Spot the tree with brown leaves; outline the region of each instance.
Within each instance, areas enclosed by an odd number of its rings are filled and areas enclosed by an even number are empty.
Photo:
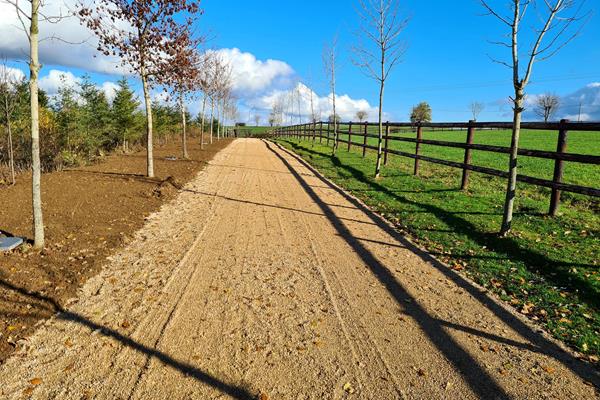
[[[179,53],[186,50],[189,45],[193,22],[200,13],[199,2],[191,0],[99,0],[88,6],[80,4],[78,14],[82,22],[95,33],[99,40],[98,51],[107,56],[119,56],[123,65],[141,78],[143,88],[146,112],[147,138],[147,177],[154,177],[153,148],[153,127],[150,89],[152,84],[168,84],[173,75],[173,61]]]
[[[181,115],[182,137],[182,155],[184,159],[189,159],[187,144],[186,100],[195,92],[201,78],[200,69],[202,67],[201,58],[196,49],[199,40],[193,40],[188,37],[189,44],[173,58],[171,64],[172,77],[170,81],[170,85],[179,107]]]

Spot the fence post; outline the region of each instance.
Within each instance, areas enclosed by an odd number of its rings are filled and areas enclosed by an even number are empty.
[[[321,121],[318,123],[320,124],[319,133],[319,141],[320,145],[322,143],[323,133],[323,122]]]
[[[312,127],[312,146],[314,147],[316,140],[316,121],[313,120],[311,127]]]
[[[469,145],[473,144],[475,128],[473,125],[475,122],[475,120],[470,120],[468,129],[467,133],[467,137],[466,144]],[[461,190],[466,190],[468,186],[469,182],[470,170],[463,167],[463,173],[462,177]],[[472,148],[466,148],[464,155],[464,164],[470,165],[472,157]]]
[[[330,139],[330,134],[329,136],[330,130],[330,122],[327,123],[327,127],[326,136],[327,140],[326,144],[328,148],[329,145]]]
[[[352,151],[351,150],[352,138],[352,122],[349,122],[348,139],[348,152]]]
[[[560,121],[561,126],[559,130],[558,140],[557,145],[557,153],[561,154],[566,152],[567,148],[567,141],[568,131],[564,125],[571,121],[564,119]],[[561,195],[561,190],[553,188],[552,190],[550,206],[549,213],[552,216],[556,216],[559,207]],[[553,180],[554,183],[560,183],[562,182],[564,167],[564,161],[559,159],[555,159],[555,164]]]
[[[362,157],[364,158],[366,157],[367,143],[368,126],[368,122],[365,122],[364,134],[363,143],[363,148]]]
[[[384,152],[384,165],[387,165],[388,159],[388,143],[390,131],[389,121],[388,121],[384,124],[386,125],[385,132]]]
[[[420,122],[418,122],[417,131],[417,139],[415,153],[414,174],[416,176],[418,176],[419,172],[419,162],[420,146],[420,142],[422,139],[422,127]]]

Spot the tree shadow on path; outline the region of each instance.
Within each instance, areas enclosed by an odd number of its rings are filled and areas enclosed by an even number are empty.
[[[436,346],[461,374],[474,392],[481,398],[489,398],[493,395],[502,398],[511,398],[492,376],[488,374],[468,352],[464,349],[446,332],[445,328],[456,328],[453,324],[433,317],[411,297],[403,286],[397,281],[393,275],[350,231],[330,207],[325,204],[311,186],[298,174],[293,166],[275,148],[273,143],[265,141],[266,147],[283,163],[314,202],[319,205],[334,227],[384,285],[397,301],[419,324],[432,343]],[[600,382],[597,371],[590,366],[576,359],[553,342],[536,333],[526,324],[478,288],[440,262],[431,255],[410,242],[381,217],[373,212],[357,200],[326,179],[303,159],[278,145],[280,151],[290,156],[302,166],[312,172],[314,176],[333,189],[366,215],[378,226],[402,245],[436,268],[457,285],[465,290],[532,345],[519,346],[551,357],[560,362],[584,380],[592,382],[598,387]],[[464,331],[505,342],[506,340],[487,333],[464,327],[459,328]]]
[[[192,365],[176,359],[165,353],[153,348],[143,345],[111,328],[106,327],[94,322],[79,314],[64,309],[60,304],[50,297],[37,293],[28,291],[13,285],[0,279],[0,286],[6,289],[36,300],[44,304],[43,307],[56,313],[56,318],[66,321],[77,323],[86,327],[93,331],[99,331],[103,336],[109,337],[118,341],[122,344],[136,351],[144,354],[149,358],[156,358],[166,365],[184,374],[193,378],[199,382],[209,385],[223,393],[237,400],[252,400],[257,397],[247,389],[243,387],[231,385],[220,380],[216,377],[195,367]]]

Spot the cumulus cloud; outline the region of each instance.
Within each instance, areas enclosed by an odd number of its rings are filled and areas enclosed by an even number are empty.
[[[63,19],[58,23],[52,23],[45,21],[40,21],[40,60],[42,64],[47,64],[81,68],[89,71],[114,74],[123,74],[128,72],[121,68],[117,59],[104,56],[96,51],[98,41],[89,30],[81,25],[78,18],[71,16]],[[0,54],[10,59],[27,60],[29,52],[29,42],[16,13],[15,7],[5,2],[0,2]],[[48,1],[43,3],[42,12],[46,15],[68,15],[76,8],[77,0],[66,0],[62,1]]]
[[[600,82],[592,82],[572,93],[564,96],[560,96],[560,104],[558,110],[553,119],[568,119],[574,121],[596,121],[600,120]],[[533,111],[536,105],[537,100],[542,94],[532,94],[527,96],[526,101],[526,109],[525,118],[529,120],[537,120],[540,118]]]
[[[25,74],[19,69],[3,65],[0,65],[0,76],[4,79],[2,80],[7,79],[9,83],[14,83],[22,80],[25,79]]]
[[[245,96],[254,95],[277,86],[282,86],[290,83],[295,73],[292,67],[283,61],[269,59],[265,61],[259,60],[252,54],[247,52],[243,52],[235,47],[231,49],[223,49],[212,51],[229,64],[232,70],[232,83],[234,92]]]
[[[326,119],[333,114],[332,95],[320,96],[311,89],[302,83],[297,83],[293,88],[286,90],[274,90],[267,94],[247,101],[247,105],[252,108],[266,112],[270,111],[278,101],[284,105],[284,111],[286,122],[288,118],[297,118],[300,114],[302,121],[310,120],[314,109],[315,119]],[[376,118],[377,114],[377,108],[370,105],[368,101],[364,99],[354,99],[346,94],[336,96],[336,113],[344,120],[355,120],[357,111],[364,111],[368,113],[368,118]]]
[[[119,87],[116,83],[110,81],[102,82],[101,89],[104,93],[107,99],[111,104],[115,97],[115,95]]]
[[[73,88],[77,87],[81,80],[81,79],[75,76],[72,72],[68,71],[64,71],[53,69],[48,72],[48,74],[39,79],[39,87],[46,92],[49,96],[53,96],[57,94],[60,87],[65,86]]]

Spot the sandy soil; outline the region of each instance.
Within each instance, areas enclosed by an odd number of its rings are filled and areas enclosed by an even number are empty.
[[[66,399],[339,399],[346,398],[369,399],[589,399],[597,395],[587,380],[598,381],[594,371],[579,363],[467,282],[412,245],[360,204],[320,177],[298,159],[273,144],[253,139],[242,139],[231,143],[172,201],[153,214],[127,247],[114,255],[98,276],[89,280],[76,301],[38,329],[21,350],[0,367],[0,398]]]

